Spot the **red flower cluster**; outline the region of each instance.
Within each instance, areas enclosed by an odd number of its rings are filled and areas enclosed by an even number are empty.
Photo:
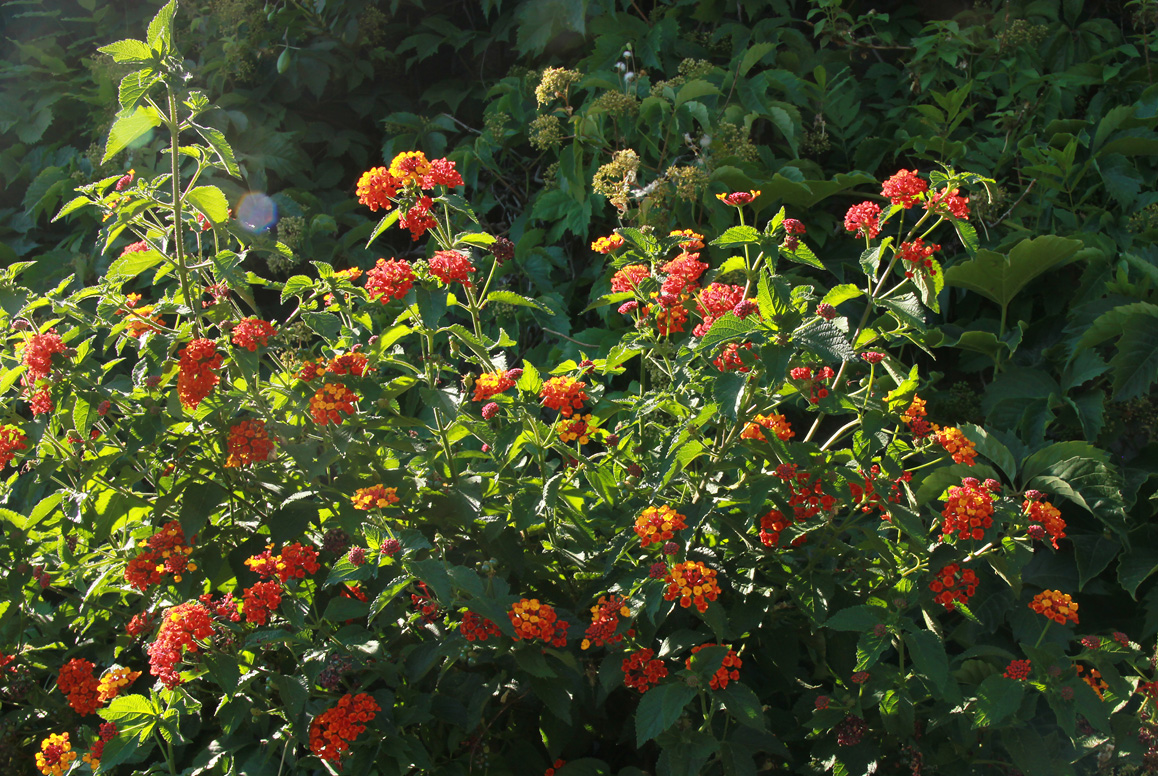
[[[483,642],[492,637],[497,637],[501,635],[501,631],[494,622],[468,610],[464,615],[459,629],[461,634],[469,641],[476,641]]]
[[[205,605],[212,614],[218,617],[231,622],[240,622],[241,614],[238,609],[238,602],[234,599],[234,594],[232,592],[223,594],[217,599],[210,593],[203,594],[197,598],[201,603]]]
[[[698,310],[703,320],[693,330],[693,335],[699,337],[704,336],[718,319],[734,309],[744,298],[745,291],[744,286],[716,283],[711,283],[697,295],[697,304]]]
[[[867,201],[850,207],[845,216],[844,223],[845,230],[871,239],[877,237],[880,231],[881,225],[880,221],[881,209],[875,202]]]
[[[347,694],[340,698],[336,706],[321,713],[310,723],[309,738],[311,751],[322,760],[338,763],[351,744],[366,728],[366,724],[372,721],[381,709],[370,695],[361,693],[355,695]]]
[[[1053,547],[1058,548],[1057,540],[1066,536],[1065,532],[1066,524],[1065,520],[1061,518],[1060,510],[1048,501],[1031,500],[1027,498],[1023,503],[1023,512],[1032,522],[1042,528],[1042,533],[1048,533]],[[1032,531],[1034,525],[1029,527]]]
[[[134,638],[150,630],[155,619],[154,613],[150,611],[145,611],[132,616],[126,626],[126,634]]]
[[[975,478],[964,478],[962,485],[949,488],[948,496],[942,515],[944,519],[942,526],[943,539],[956,533],[958,538],[980,540],[984,538],[985,530],[993,525],[993,494]]]
[[[1004,677],[1020,681],[1026,681],[1030,675],[1032,668],[1031,660],[1026,659],[1012,660],[1008,665],[1003,674]]]
[[[373,508],[385,508],[400,501],[395,487],[386,487],[379,484],[364,488],[357,489],[351,499],[353,505],[356,509],[367,511]]]
[[[934,600],[942,605],[948,610],[952,611],[956,609],[955,602],[967,603],[974,594],[979,580],[976,574],[970,569],[962,570],[957,563],[945,565],[930,584],[930,588],[936,595]]]
[[[892,205],[900,205],[907,209],[911,208],[921,197],[928,187],[926,181],[918,177],[916,169],[911,171],[902,169],[885,181],[882,186],[882,195],[888,197]]]
[[[257,348],[268,346],[269,338],[275,336],[277,332],[272,323],[256,317],[247,317],[239,322],[232,331],[232,343],[237,346],[245,348],[251,352],[256,352]]]
[[[188,601],[171,608],[166,612],[155,641],[147,646],[150,663],[150,673],[170,689],[181,684],[181,679],[175,668],[186,652],[195,653],[199,651],[198,642],[204,642],[212,637],[213,629],[209,611],[200,602]]]
[[[542,406],[557,410],[563,417],[570,418],[573,414],[575,409],[581,409],[588,396],[583,390],[586,386],[586,382],[581,382],[570,376],[559,376],[548,379],[543,385],[540,392]]]
[[[1078,604],[1072,600],[1070,594],[1065,594],[1057,590],[1048,590],[1035,595],[1029,606],[1029,608],[1053,621],[1063,625],[1068,621],[1078,624],[1079,620],[1077,614]]]
[[[930,193],[924,205],[925,209],[937,215],[948,216],[960,220],[969,220],[968,198],[959,196],[959,189],[944,189],[938,192]]]
[[[759,441],[768,441],[762,431],[766,429],[772,431],[780,440],[786,441],[792,438],[795,434],[785,416],[778,414],[765,415],[758,414],[747,424],[741,433],[741,438]]]
[[[659,268],[668,276],[661,284],[661,293],[672,296],[677,297],[687,291],[695,288],[701,275],[708,268],[708,264],[700,261],[698,253],[683,252]]]
[[[901,419],[908,427],[916,440],[927,436],[934,427],[925,420],[926,414],[926,402],[915,394],[909,406],[901,415]]]
[[[34,416],[44,414],[51,413],[54,409],[54,404],[49,389],[43,389],[32,394],[28,399],[29,407]]]
[[[738,669],[742,667],[742,661],[734,650],[729,649],[727,654],[724,658],[721,667],[710,677],[709,684],[712,689],[719,690],[725,689],[731,680],[739,681],[739,673]],[[692,648],[693,655],[705,648],[719,646],[721,645],[707,643]],[[686,668],[691,669],[691,656],[686,661]]]
[[[177,384],[178,394],[182,406],[188,409],[195,410],[202,400],[210,394],[219,382],[220,378],[218,372],[222,365],[222,355],[217,353],[215,342],[207,339],[194,339],[181,351],[179,363],[179,372]]]
[[[262,625],[266,623],[270,613],[279,607],[282,599],[282,589],[279,583],[274,581],[259,581],[249,588],[244,590],[242,611],[247,622]]]
[[[141,591],[160,582],[164,574],[172,574],[175,582],[181,582],[183,574],[187,571],[196,571],[196,564],[189,562],[188,557],[192,551],[192,544],[195,539],[187,539],[179,522],[175,520],[166,524],[147,540],[140,542],[140,546],[146,549],[129,562],[124,575],[131,586]]]
[[[528,640],[539,639],[556,647],[564,647],[566,643],[566,635],[569,623],[558,619],[557,614],[551,606],[540,603],[538,599],[528,599],[524,598],[514,604],[508,615],[515,630],[515,640]]]
[[[266,430],[264,421],[251,419],[247,419],[231,427],[227,441],[228,455],[225,468],[237,468],[269,460],[274,451],[274,444]]]
[[[0,469],[12,462],[17,451],[28,449],[27,436],[16,426],[5,424],[0,426]]]
[[[936,441],[949,453],[955,463],[963,463],[973,467],[977,455],[975,443],[966,438],[961,430],[955,427],[943,428],[933,425]]]
[[[428,623],[432,623],[436,621],[440,610],[437,602],[424,582],[418,582],[419,593],[411,593],[411,599],[413,607],[422,614],[423,620]]]
[[[341,414],[352,415],[357,411],[354,405],[361,398],[346,386],[338,383],[326,383],[317,390],[309,403],[309,409],[312,417],[316,423],[323,426],[332,423],[336,425],[341,425],[344,419]]]
[[[683,304],[685,297],[676,297],[668,295],[661,295],[658,306],[649,305],[643,308],[642,314],[645,318],[655,309],[655,321],[656,329],[661,336],[668,336],[674,333],[681,333],[685,331],[684,326],[688,319],[688,313]]]
[[[412,287],[415,278],[410,263],[404,260],[378,258],[375,267],[368,270],[365,285],[371,300],[379,301],[384,304],[392,300],[402,300]]]
[[[879,465],[873,465],[868,474],[864,476],[864,487],[855,483],[849,483],[851,497],[854,503],[861,503],[861,511],[866,513],[870,512],[875,508],[879,508],[882,514],[882,519],[889,520],[890,518],[881,500],[882,493],[877,492],[875,488],[876,478],[881,472]],[[900,484],[912,481],[912,472],[904,472],[901,476],[891,482],[891,491],[886,501],[893,503],[900,503],[904,495]]]
[[[836,375],[832,367],[824,366],[817,370],[815,375],[810,367],[798,367],[791,369],[789,375],[792,380],[808,382],[810,391],[810,403],[815,404],[828,396],[830,391],[823,384]]]
[[[939,244],[925,244],[922,238],[917,237],[912,241],[902,242],[899,247],[898,252],[902,261],[908,267],[905,272],[906,277],[912,278],[915,271],[927,270],[931,275],[936,273],[933,260],[931,255],[942,248]]]
[[[436,252],[430,260],[429,265],[430,274],[444,283],[458,282],[469,289],[472,285],[469,275],[477,270],[467,256],[457,251],[440,250]]]
[[[638,292],[641,282],[651,276],[651,269],[645,264],[634,264],[623,267],[614,274],[611,280],[611,291],[615,293]]]
[[[642,694],[668,675],[668,670],[662,660],[654,659],[655,651],[649,648],[645,648],[634,652],[622,661],[622,667],[625,687],[636,690]]]
[[[793,508],[795,521],[801,522],[815,516],[821,511],[832,511],[836,505],[836,497],[825,492],[823,478],[818,474],[814,480],[807,472],[796,470],[795,465],[781,465],[773,475],[788,483],[790,494],[788,504]]]
[[[585,637],[581,643],[581,649],[585,650],[593,646],[603,646],[621,642],[624,635],[617,632],[620,617],[630,617],[630,611],[624,598],[618,595],[609,596],[601,596],[595,606],[591,607],[592,621],[584,633]],[[633,632],[628,630],[629,635]]]
[[[486,401],[496,395],[504,392],[515,386],[516,381],[510,377],[508,372],[504,371],[482,373],[475,381],[472,401]]]
[[[687,562],[674,564],[663,579],[669,585],[663,596],[668,601],[679,599],[680,607],[687,608],[694,604],[699,612],[705,612],[708,607],[708,602],[717,600],[720,590],[716,580],[717,572],[709,568],[699,561],[685,561]]]
[[[760,529],[759,538],[766,547],[776,547],[779,543],[781,532],[793,524],[793,520],[778,510],[773,509],[760,518]],[[798,542],[806,537],[802,536],[796,541]]]
[[[743,373],[750,373],[751,367],[745,364],[741,354],[741,349],[750,353],[752,358],[759,359],[758,355],[754,352],[752,343],[731,343],[724,345],[718,357],[713,360],[713,364],[722,372],[737,371]]]
[[[24,345],[22,361],[26,368],[24,379],[25,384],[31,384],[40,379],[47,378],[51,371],[52,356],[57,353],[62,353],[66,348],[60,336],[55,333],[55,329],[50,329],[48,332],[32,335]]]
[[[99,681],[94,674],[95,664],[83,658],[73,658],[60,668],[57,680],[58,688],[67,697],[70,707],[83,716],[94,713],[102,704],[99,694]]]
[[[665,505],[658,507],[647,507],[638,515],[635,521],[634,529],[641,540],[641,546],[645,548],[654,543],[662,543],[672,539],[676,530],[682,530],[686,528],[685,516]]]
[[[272,545],[262,553],[251,557],[244,562],[253,572],[265,577],[276,577],[280,582],[284,583],[291,579],[302,579],[308,574],[316,573],[320,567],[317,562],[318,551],[312,547],[295,542],[284,546],[278,555],[272,554]]]

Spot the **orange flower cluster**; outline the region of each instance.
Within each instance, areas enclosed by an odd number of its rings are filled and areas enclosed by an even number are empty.
[[[1068,621],[1078,624],[1079,620],[1077,614],[1078,604],[1072,600],[1070,594],[1065,594],[1057,590],[1047,590],[1034,596],[1033,600],[1029,603],[1029,608],[1053,621],[1063,625]]]
[[[691,252],[683,252],[659,268],[668,276],[661,284],[661,294],[678,297],[697,288],[699,278],[708,267],[707,263],[699,261],[699,253]]]
[[[257,348],[267,346],[270,338],[276,335],[276,330],[272,323],[256,317],[247,317],[239,322],[232,331],[232,343],[237,346],[245,348],[251,352],[256,352]]]
[[[669,237],[676,238],[681,238],[678,246],[685,251],[698,251],[704,248],[703,240],[705,236],[697,233],[690,229],[683,230],[674,230],[669,233]]]
[[[227,442],[228,456],[224,467],[237,468],[266,461],[270,458],[274,451],[274,444],[268,433],[263,420],[247,419],[230,428]]]
[[[915,439],[919,439],[929,434],[932,428],[926,420],[926,401],[915,395],[910,405],[901,415],[901,419],[909,428]]]
[[[459,629],[461,634],[469,641],[485,641],[492,637],[497,637],[501,635],[501,631],[494,622],[468,610],[464,615]]]
[[[97,688],[99,702],[104,703],[116,697],[122,689],[130,685],[141,675],[141,671],[134,671],[128,668],[116,668],[108,671],[101,678]]]
[[[788,503],[793,509],[795,522],[801,522],[817,515],[821,511],[832,511],[836,505],[836,497],[825,492],[822,475],[817,475],[814,480],[807,472],[796,470],[795,465],[780,465],[774,475],[784,480],[789,486],[790,496]]]
[[[360,400],[359,396],[343,384],[335,383],[326,383],[317,390],[309,403],[309,409],[312,417],[316,423],[323,426],[332,423],[336,425],[341,425],[344,419],[341,414],[352,415],[356,412],[355,403]]]
[[[880,510],[882,519],[887,520],[891,519],[881,499],[883,494],[875,490],[876,478],[881,472],[879,465],[873,465],[867,475],[862,472],[864,479],[863,487],[856,483],[849,482],[850,492],[853,502],[859,504],[862,512],[867,513],[872,512],[875,507]],[[900,484],[910,482],[912,478],[912,473],[907,471],[891,482],[891,491],[887,498],[889,503],[900,503],[904,495]]]
[[[623,660],[622,665],[625,687],[636,690],[642,694],[668,675],[668,670],[662,660],[654,659],[655,651],[649,648],[644,648],[633,653]]]
[[[1060,510],[1048,501],[1034,501],[1027,498],[1023,503],[1024,514],[1035,524],[1041,526],[1042,532],[1050,534],[1052,546],[1057,550],[1058,546],[1057,540],[1065,537],[1066,522],[1061,517]],[[1030,525],[1031,537],[1034,526]]]
[[[786,441],[792,438],[795,434],[785,416],[776,413],[768,415],[759,414],[755,416],[751,422],[747,423],[741,434],[741,439],[750,439],[758,441],[768,441],[763,433],[764,429],[771,430],[781,441]]]
[[[683,305],[683,301],[686,297],[677,298],[672,297],[672,304],[665,305],[661,296],[661,304],[656,306],[648,305],[643,308],[642,314],[645,318],[655,308],[655,322],[658,333],[662,336],[668,336],[673,333],[684,333],[684,325],[688,319],[687,309]]]
[[[967,569],[962,570],[957,563],[945,565],[930,584],[930,588],[936,595],[934,600],[944,606],[949,612],[955,610],[957,601],[966,604],[975,593],[979,579],[973,570]]]
[[[591,607],[592,621],[586,630],[585,637],[581,643],[581,649],[585,650],[593,646],[602,646],[622,642],[623,634],[617,633],[620,616],[629,617],[631,613],[624,598],[618,595],[609,596],[601,596],[595,606]]]
[[[100,681],[94,675],[95,664],[83,658],[73,658],[60,668],[57,680],[58,688],[67,697],[70,707],[83,716],[93,713],[101,706],[102,702],[99,696]]]
[[[662,543],[673,539],[674,531],[686,529],[685,516],[675,511],[667,505],[657,507],[647,507],[638,515],[635,521],[634,529],[641,540],[641,546],[645,548],[654,543]]]
[[[516,381],[510,377],[507,371],[483,372],[475,381],[472,401],[486,401],[496,395],[503,393],[516,385]]]
[[[385,508],[400,501],[395,487],[386,487],[379,484],[370,487],[357,489],[351,499],[353,505],[356,509],[367,511],[373,508]]]
[[[338,763],[353,741],[366,729],[366,724],[373,720],[381,708],[369,694],[360,693],[355,695],[347,694],[340,698],[336,706],[323,712],[311,722],[309,733],[310,749],[317,756],[323,760]]]
[[[276,577],[280,582],[284,583],[291,579],[302,579],[308,574],[316,573],[320,567],[316,560],[318,555],[315,548],[295,542],[284,546],[278,555],[272,554],[272,544],[262,553],[244,561],[245,565],[258,574],[265,577]]]
[[[212,620],[206,607],[197,601],[188,601],[171,608],[166,612],[155,641],[145,649],[150,657],[150,673],[170,689],[182,683],[175,667],[181,660],[185,652],[195,653],[199,651],[198,642],[205,642],[213,636]]]
[[[441,250],[436,252],[429,262],[429,270],[431,275],[444,283],[458,282],[467,288],[473,287],[469,277],[470,273],[474,273],[476,269],[468,257],[458,251]]]
[[[31,384],[40,379],[47,378],[51,371],[51,363],[53,354],[65,352],[66,347],[60,336],[55,333],[55,329],[51,329],[47,332],[32,335],[23,346],[22,362],[26,368],[24,379],[25,384]]]
[[[143,592],[149,587],[160,582],[165,574],[172,574],[175,582],[181,582],[183,574],[187,571],[196,571],[197,565],[188,560],[194,539],[187,539],[179,522],[175,520],[166,524],[149,539],[140,542],[139,546],[147,548],[130,561],[124,573],[125,579],[132,587]]]
[[[363,377],[369,368],[369,360],[366,355],[356,352],[349,352],[332,357],[325,370],[332,374],[341,376],[348,375]]]
[[[956,534],[962,540],[968,539],[983,540],[986,530],[992,526],[994,509],[992,493],[975,478],[970,477],[963,480],[961,486],[954,486],[949,489],[947,501],[943,510],[942,538]]]
[[[44,776],[62,776],[70,770],[77,755],[71,749],[69,734],[65,732],[60,734],[51,734],[41,742],[40,751],[36,753],[35,760],[36,766]]]
[[[739,670],[742,666],[742,661],[734,650],[730,649],[724,658],[721,667],[710,677],[709,684],[712,689],[719,690],[725,689],[731,680],[739,681]],[[720,645],[708,643],[692,648],[693,655],[703,649]],[[686,661],[686,668],[691,669],[691,656]]]
[[[768,547],[774,547],[778,546],[781,533],[793,524],[793,520],[774,508],[760,518],[760,530],[759,537],[761,542]],[[806,537],[802,535],[794,541],[794,545],[801,543]]]
[[[607,236],[601,237],[591,243],[591,249],[596,252],[603,254],[609,254],[621,247],[625,244],[624,238],[618,234],[612,234]]]
[[[222,365],[222,355],[217,353],[215,342],[207,339],[194,339],[181,352],[179,362],[179,373],[177,383],[178,396],[183,407],[193,410],[209,395],[220,381],[218,371]]]
[[[643,281],[651,276],[651,270],[647,265],[639,264],[634,264],[623,267],[614,274],[611,280],[611,289],[612,293],[638,292],[639,286]]]
[[[966,438],[963,432],[955,427],[942,428],[933,424],[936,441],[949,453],[955,463],[963,463],[973,467],[977,453],[975,444]]]
[[[1080,664],[1076,664],[1075,669],[1077,676],[1091,688],[1095,692],[1099,699],[1103,699],[1105,691],[1109,689],[1109,685],[1104,680],[1099,670],[1095,668],[1091,668],[1088,674],[1085,673],[1086,667]]]
[[[718,357],[712,360],[719,371],[724,372],[737,371],[743,373],[751,372],[751,366],[745,364],[740,350],[744,350],[751,354],[751,358],[760,358],[753,350],[753,343],[736,343],[732,342],[723,346]]]
[[[242,611],[247,622],[263,625],[267,622],[269,614],[279,607],[282,600],[282,589],[279,583],[274,581],[261,581],[244,590]]]
[[[906,209],[911,208],[921,197],[928,187],[926,181],[918,177],[916,169],[911,171],[902,169],[882,183],[882,195],[889,198],[892,205],[900,205]]]
[[[557,410],[564,418],[570,418],[576,409],[581,409],[588,396],[583,390],[586,386],[586,382],[581,382],[570,376],[557,376],[546,381],[543,385],[540,392],[542,406]]]
[[[679,599],[680,607],[687,608],[694,604],[699,612],[705,612],[708,607],[708,602],[717,600],[720,590],[716,580],[717,572],[707,567],[701,561],[685,561],[687,562],[674,564],[663,579],[669,585],[663,596],[668,601]]]
[[[508,615],[516,633],[515,640],[528,640],[539,639],[556,647],[564,647],[566,643],[566,635],[569,623],[558,619],[556,612],[550,605],[540,603],[538,599],[528,599],[524,598],[514,604]]]
[[[0,469],[8,465],[13,459],[17,451],[28,449],[27,436],[17,427],[3,423],[0,427]]]
[[[368,271],[365,286],[371,300],[375,300],[384,304],[392,299],[397,300],[402,300],[413,286],[414,276],[410,263],[404,260],[379,258],[375,266]]]

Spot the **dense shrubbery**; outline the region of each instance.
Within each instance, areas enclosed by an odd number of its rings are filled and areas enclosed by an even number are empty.
[[[1054,28],[981,13],[923,27],[818,1],[796,18],[724,20],[707,6],[676,3],[593,30],[595,51],[572,68],[510,73],[490,89],[484,129],[466,144],[455,121],[393,115],[382,161],[354,131],[304,167],[309,140],[279,134],[253,90],[210,101],[212,90],[271,67],[320,100],[341,70],[352,93],[409,50],[420,59],[454,36],[436,12],[387,57],[368,30],[395,35],[404,23],[355,3],[256,14],[256,2],[194,6],[190,32],[208,36],[195,71],[174,45],[174,3],[149,24],[146,40],[108,44],[119,109],[91,170],[66,153],[36,176],[27,203],[72,230],[63,248],[97,239],[92,257],[62,269],[58,251],[7,266],[0,291],[4,553],[9,590],[0,619],[5,764],[11,771],[197,773],[613,773],[900,772],[1052,774],[1150,768],[1158,750],[1149,718],[1158,694],[1150,658],[1158,620],[1133,602],[1154,570],[1147,399],[1156,373],[1152,259],[1142,246],[1155,118],[1148,60],[1072,2]],[[512,33],[527,55],[585,22],[525,5],[483,11],[508,23],[467,37],[478,48]],[[1084,96],[1097,123],[1069,119],[1074,95],[1034,69],[1093,79],[1088,61],[1105,61]],[[252,193],[262,168],[298,182],[274,198]],[[28,255],[51,232],[20,221]],[[325,29],[341,46],[294,43]],[[1050,294],[1081,267],[1079,290]],[[1107,391],[1128,403],[1107,421]]]

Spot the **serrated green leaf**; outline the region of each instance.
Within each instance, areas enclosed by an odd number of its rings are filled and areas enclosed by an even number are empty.
[[[138,106],[132,113],[118,117],[111,127],[105,153],[102,159],[102,164],[108,161],[119,152],[162,124],[159,114],[151,107]]]
[[[908,648],[915,668],[931,682],[936,689],[943,689],[949,678],[949,661],[942,639],[932,632],[927,630],[904,633],[903,639]]]
[[[155,250],[149,249],[144,251],[133,252],[120,256],[111,263],[106,274],[106,279],[115,283],[123,283],[136,277],[143,272],[165,261],[167,257]]]
[[[148,26],[146,38],[149,46],[153,49],[164,54],[169,54],[172,50],[172,22],[177,6],[177,0],[171,0],[159,10]]]
[[[852,300],[864,295],[864,290],[852,284],[841,284],[834,287],[825,294],[822,302],[830,305],[836,307],[844,302]]]
[[[697,690],[681,682],[660,685],[649,690],[642,697],[635,713],[636,739],[636,746],[640,747],[674,725],[682,714],[685,707],[697,694]]]
[[[214,224],[221,224],[227,221],[229,216],[228,202],[223,192],[217,186],[199,186],[189,191],[185,196],[185,201],[200,212]]]
[[[381,219],[375,227],[366,243],[367,249],[379,236],[393,225],[399,220],[401,214],[399,209],[394,208]]]
[[[998,674],[992,674],[984,680],[978,688],[977,699],[971,707],[973,714],[973,728],[997,726],[1004,722],[1016,712],[1024,694],[1025,684]]]
[[[804,326],[797,330],[793,341],[806,348],[826,362],[845,361],[856,358],[856,351],[849,342],[845,334],[830,321],[819,319],[814,319]]]
[[[759,698],[753,690],[746,685],[738,681],[731,681],[725,689],[716,692],[729,714],[741,724],[759,730],[767,730],[762,705]]]
[[[151,62],[154,58],[154,52],[146,43],[133,39],[125,39],[100,47],[98,51],[110,55],[117,64],[137,64]]]
[[[54,222],[67,215],[86,206],[90,206],[93,202],[86,196],[79,196],[72,199],[59,210],[52,220]]]
[[[224,134],[215,128],[191,122],[193,128],[209,145],[217,155],[220,162],[227,172],[234,177],[240,177],[241,173],[231,145],[227,141]]]
[[[143,70],[137,71],[126,74],[120,83],[118,91],[118,98],[120,109],[122,113],[135,109],[150,88],[160,80],[160,75],[150,68]]]
[[[728,248],[758,243],[760,239],[760,234],[757,229],[751,226],[734,226],[729,228],[715,240],[711,241],[710,245],[722,248]]]
[[[556,314],[550,308],[539,302],[520,295],[514,292],[503,290],[489,292],[486,299],[487,303],[494,302],[516,306],[530,307],[551,315]]]

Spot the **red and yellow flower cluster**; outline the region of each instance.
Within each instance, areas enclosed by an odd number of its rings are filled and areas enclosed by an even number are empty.
[[[467,256],[458,251],[450,250],[441,250],[436,252],[429,262],[429,268],[430,274],[445,284],[457,282],[468,288],[473,287],[469,275],[477,270]]]
[[[636,690],[642,694],[668,675],[668,670],[662,660],[654,659],[655,651],[649,648],[645,648],[634,652],[622,661],[622,667],[625,687]]]
[[[699,561],[685,561],[687,562],[674,564],[663,579],[669,585],[663,596],[668,601],[679,599],[680,607],[687,608],[694,604],[699,612],[705,612],[708,607],[708,602],[717,600],[720,590],[716,580],[717,572],[709,568]]]
[[[271,546],[261,553],[246,560],[244,564],[254,572],[264,577],[276,577],[282,584],[292,579],[302,579],[309,574],[316,573],[320,567],[317,562],[318,552],[312,547],[295,542],[284,546],[279,554],[274,555]]]
[[[243,591],[242,613],[247,623],[263,625],[268,621],[269,614],[280,606],[282,599],[282,587],[277,581],[260,581]]]
[[[549,379],[543,385],[540,392],[542,406],[557,410],[563,417],[570,418],[576,409],[582,409],[588,397],[584,390],[587,384],[569,376],[558,376]]]
[[[1031,522],[1028,531],[1029,535],[1034,538],[1044,538],[1045,533],[1049,535],[1051,543],[1054,549],[1058,549],[1057,540],[1065,537],[1066,522],[1061,517],[1060,510],[1048,501],[1030,499],[1026,493],[1027,498],[1023,503],[1023,512]]]
[[[963,463],[973,467],[977,455],[975,443],[966,438],[961,430],[955,427],[942,428],[934,424],[931,427],[935,434],[936,441],[949,453],[955,463]]]
[[[772,509],[760,518],[760,530],[759,537],[761,542],[768,547],[776,547],[779,543],[781,533],[793,524],[793,520],[778,510]],[[799,543],[807,537],[801,535],[794,543]]]
[[[600,430],[595,425],[592,414],[588,413],[584,415],[575,415],[570,419],[560,421],[557,425],[557,435],[561,441],[568,444],[576,442],[580,445],[585,445],[589,443],[591,435]]]
[[[356,412],[355,403],[361,399],[356,393],[343,384],[337,383],[325,383],[315,393],[309,403],[309,410],[312,417],[318,425],[326,425],[330,423],[341,425],[344,420],[343,415],[352,415]]]
[[[41,750],[35,754],[35,762],[37,767],[44,776],[62,776],[70,770],[77,756],[71,748],[69,733],[51,734],[41,742]]]
[[[979,581],[975,572],[970,569],[962,570],[957,563],[945,565],[930,584],[930,588],[936,595],[934,600],[944,606],[946,610],[953,611],[956,607],[956,602],[967,604],[969,599],[975,594],[977,585]]]
[[[400,501],[395,487],[386,487],[379,484],[373,486],[357,489],[351,499],[353,506],[357,509],[365,511],[375,508],[385,508]]]
[[[170,521],[147,540],[142,541],[139,546],[147,548],[128,563],[124,573],[125,580],[133,587],[143,592],[151,586],[160,582],[165,574],[172,574],[175,582],[181,582],[183,574],[187,571],[196,571],[197,566],[188,560],[194,539],[187,539],[179,521]]]
[[[673,539],[675,531],[687,528],[685,516],[675,511],[667,505],[658,507],[647,507],[638,515],[635,521],[634,530],[641,540],[641,546],[645,548],[654,543],[662,543]]]
[[[611,234],[611,235],[600,237],[591,243],[591,250],[603,254],[609,254],[621,247],[625,244],[624,238],[618,234]]]
[[[237,468],[269,460],[274,451],[274,444],[266,429],[264,420],[248,419],[230,427],[227,443],[228,457],[224,467]]]
[[[375,167],[363,173],[357,184],[356,192],[360,203],[369,207],[373,212],[379,209],[390,210],[397,198],[403,215],[398,219],[401,226],[410,230],[413,239],[417,239],[436,223],[429,214],[434,202],[430,196],[422,194],[440,185],[454,187],[463,185],[463,180],[455,168],[455,163],[444,158],[429,161],[421,151],[399,153],[392,161],[389,167]]]
[[[222,367],[223,356],[217,352],[215,342],[207,339],[194,339],[181,352],[179,362],[179,373],[177,383],[178,396],[183,407],[193,410],[210,394],[220,381],[218,370]]]
[[[581,645],[581,649],[585,650],[593,646],[603,646],[621,642],[624,634],[618,633],[619,617],[630,617],[631,613],[624,598],[618,595],[601,596],[595,606],[591,607],[592,621],[586,630]],[[633,631],[629,630],[627,635],[632,635]]]
[[[730,681],[739,679],[739,670],[742,666],[742,661],[734,650],[729,649],[719,669],[714,672],[709,681],[710,687],[715,690],[724,690]],[[708,647],[714,647],[722,645],[707,643],[692,648],[693,655]],[[687,668],[691,669],[692,658],[688,657],[685,664]]]
[[[55,333],[55,328],[48,331],[32,335],[24,344],[22,356],[22,362],[26,368],[23,378],[25,384],[30,385],[41,379],[47,378],[51,372],[53,355],[65,351],[66,347],[60,336]]]
[[[111,669],[102,676],[97,686],[98,700],[103,704],[116,697],[122,689],[132,684],[142,673],[123,667]]]
[[[612,293],[638,293],[641,282],[652,276],[650,268],[642,264],[634,264],[623,267],[614,274],[610,283]]]
[[[1073,601],[1070,594],[1065,594],[1057,590],[1048,590],[1035,595],[1028,607],[1034,611],[1057,623],[1064,625],[1068,621],[1078,625],[1078,604]]]
[[[514,604],[508,615],[515,630],[515,640],[530,640],[539,639],[556,647],[565,647],[569,623],[559,619],[553,608],[549,605],[540,603],[539,599],[528,599],[524,598]]]
[[[508,371],[483,372],[476,380],[474,384],[474,393],[471,400],[478,402],[484,402],[496,395],[503,393],[516,385],[516,381],[511,378]]]
[[[311,723],[309,731],[310,750],[321,759],[338,764],[351,743],[366,729],[367,723],[371,722],[381,709],[375,700],[366,693],[345,694],[335,706],[319,714]]]
[[[975,478],[964,478],[962,485],[949,488],[947,500],[942,512],[943,519],[942,528],[943,538],[956,534],[959,539],[983,540],[986,530],[992,526],[994,509],[992,492]]]
[[[740,435],[742,439],[749,439],[757,441],[768,441],[762,432],[766,429],[773,432],[781,441],[786,441],[792,438],[795,434],[785,416],[773,413],[769,415],[757,414],[751,422],[747,423]]]
[[[195,653],[199,651],[199,642],[205,642],[213,636],[212,618],[205,606],[196,601],[188,601],[171,608],[166,612],[155,641],[146,648],[149,657],[151,674],[171,690],[183,682],[175,668],[186,652]]]

